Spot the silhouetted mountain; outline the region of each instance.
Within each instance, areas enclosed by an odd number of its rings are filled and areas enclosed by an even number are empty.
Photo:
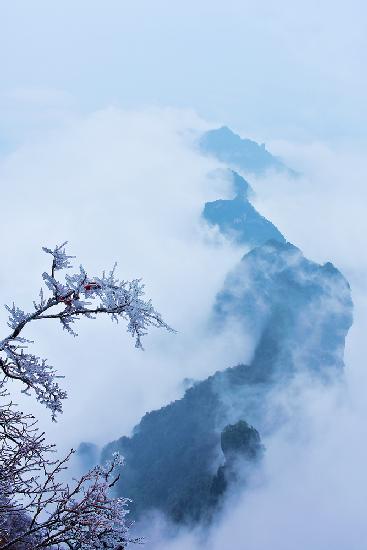
[[[262,456],[262,447],[258,432],[244,421],[231,426],[226,425],[226,408],[222,403],[217,388],[222,384],[236,385],[241,379],[241,371],[246,367],[240,366],[223,373],[218,373],[199,383],[187,390],[184,397],[159,410],[146,414],[135,429],[131,438],[124,437],[110,444],[103,450],[102,459],[108,459],[114,451],[118,451],[126,458],[126,465],[121,469],[117,492],[133,499],[131,512],[133,517],[138,517],[144,512],[151,510],[159,510],[177,522],[193,522],[210,520],[211,515],[220,497],[235,478],[234,463],[235,458],[253,464]],[[238,376],[230,376],[233,370],[238,370]]]
[[[298,376],[313,378],[324,384],[340,379],[343,368],[345,337],[351,325],[353,307],[349,285],[340,272],[330,263],[320,265],[305,258],[300,250],[288,242],[274,225],[259,214],[249,201],[252,190],[248,182],[236,172],[232,172],[234,199],[210,202],[205,205],[203,216],[209,224],[216,225],[222,233],[240,245],[252,248],[227,277],[215,301],[211,321],[214,339],[218,332],[234,327],[244,339],[254,341],[254,354],[248,365],[242,364],[226,369],[192,385],[179,400],[145,415],[129,437],[124,436],[103,448],[101,460],[108,459],[115,450],[126,457],[116,489],[118,495],[133,498],[132,517],[138,518],[148,511],[159,510],[177,523],[190,523],[210,521],[230,485],[243,486],[264,452],[259,436],[266,437],[284,424],[284,412],[281,404],[273,399]],[[272,156],[265,148],[249,140],[243,140],[227,128],[207,132],[200,143],[203,151],[213,154],[231,166],[258,173],[271,169],[287,170],[281,161]],[[85,446],[82,450],[85,459],[96,450]]]
[[[262,245],[267,241],[271,239],[285,242],[284,237],[274,225],[264,217],[259,214],[249,201],[248,195],[251,188],[246,180],[235,172],[231,172],[233,177],[233,186],[236,194],[234,198],[225,200],[221,199],[206,203],[204,208],[203,215],[204,219],[211,225],[217,226],[223,235],[239,244],[247,245],[251,247]]]
[[[289,243],[277,241],[270,241],[264,245],[256,248],[243,257],[239,265],[228,275],[223,288],[216,300],[214,317],[216,326],[221,327],[228,321],[242,324],[244,334],[252,334],[258,341],[251,367],[251,376],[257,381],[283,377],[302,369],[315,372],[324,378],[334,378],[344,365],[343,360],[345,337],[352,323],[353,306],[348,282],[331,263],[320,265],[305,258],[299,249]]]
[[[220,128],[211,130],[204,133],[199,142],[200,150],[205,154],[212,155],[232,169],[239,170],[259,175],[263,174],[270,170],[287,172],[288,175],[297,176],[296,172],[290,169],[278,158],[272,155],[266,148],[264,144],[259,144],[249,139],[244,139],[225,126]]]
[[[88,470],[98,463],[100,452],[98,446],[93,443],[89,442],[82,442],[78,447],[76,455],[77,458],[82,470],[87,471]]]
[[[300,250],[289,243],[271,241],[247,254],[226,280],[222,291],[217,298],[214,314],[215,329],[220,330],[229,320],[242,323],[244,336],[250,333],[258,340],[250,366],[239,365],[216,374],[188,389],[182,399],[145,415],[131,437],[124,437],[108,445],[103,452],[103,459],[108,458],[113,451],[119,450],[126,457],[126,466],[122,467],[118,493],[134,499],[133,514],[138,515],[152,509],[159,509],[176,522],[208,521],[230,482],[237,479],[234,456],[243,462],[255,464],[262,454],[259,433],[245,422],[249,422],[262,432],[268,433],[277,428],[283,417],[273,410],[269,419],[269,397],[274,389],[282,387],[301,371],[324,381],[334,380],[341,374],[345,337],[352,321],[352,306],[349,285],[337,269],[328,263],[321,266],[304,258]],[[246,484],[246,476],[240,479]]]

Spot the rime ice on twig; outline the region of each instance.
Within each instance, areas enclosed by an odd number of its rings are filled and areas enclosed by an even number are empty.
[[[63,281],[56,278],[55,272],[71,268],[70,260],[74,257],[66,253],[65,243],[52,249],[44,247],[44,251],[52,256],[51,273],[44,272],[42,277],[50,294],[47,298],[41,288],[39,302],[34,302],[34,312],[28,314],[14,305],[6,307],[10,314],[8,325],[14,331],[0,343],[0,368],[5,376],[23,382],[26,391],[33,390],[36,394],[37,399],[51,409],[53,417],[62,410],[62,401],[67,395],[59,389],[55,371],[43,360],[30,353],[26,353],[23,348],[28,343],[19,336],[21,332],[28,323],[35,320],[58,319],[64,329],[74,336],[78,335],[73,327],[81,317],[93,318],[99,314],[107,314],[116,322],[122,319],[127,322],[127,330],[135,339],[135,346],[142,349],[142,337],[147,334],[147,330],[151,326],[172,330],[163,320],[161,316],[154,308],[150,300],[144,300],[144,286],[139,278],[129,281],[119,280],[115,275],[116,266],[106,275],[104,271],[101,276],[89,276],[82,265],[75,274],[66,274]]]
[[[21,324],[27,322],[29,315],[27,315],[24,311],[17,307],[16,307],[14,303],[13,303],[12,307],[5,305],[5,307],[10,314],[8,322],[8,326],[13,329],[14,329]]]
[[[65,242],[58,246],[57,246],[52,250],[46,247],[42,247],[43,251],[52,255],[53,256],[52,273],[53,276],[55,270],[67,269],[73,266],[70,262],[71,259],[75,258],[75,256],[67,255],[65,251],[65,247],[68,241]]]
[[[27,353],[22,349],[17,349],[17,346],[7,345],[4,350],[7,359],[2,360],[2,370],[7,377],[16,380],[20,380],[25,386],[22,393],[28,393],[30,389],[34,390],[37,400],[51,410],[52,416],[54,419],[56,414],[62,412],[61,402],[67,397],[67,393],[61,390],[55,379],[59,378],[53,368],[47,364],[46,360],[38,358],[34,355]]]
[[[124,549],[129,542],[138,542],[127,535],[129,526],[126,520],[128,499],[111,499],[108,494],[118,478],[114,473],[116,469],[122,462],[121,457],[117,455],[107,464],[95,467],[71,484],[65,484],[60,479],[60,475],[67,467],[73,450],[63,460],[56,459],[53,454],[54,446],[45,444],[44,435],[38,431],[33,417],[17,411],[11,402],[6,404],[0,404],[0,549],[5,550],[30,550],[45,548],[57,550],[62,548],[83,549]],[[7,394],[0,390],[0,398],[5,399]]]
[[[65,276],[63,281],[57,279],[55,273],[71,267],[72,256],[66,254],[65,243],[52,249],[46,248],[42,249],[52,257],[51,273],[43,273],[43,280],[49,292],[47,297],[41,288],[38,301],[33,301],[34,311],[28,314],[16,306],[6,306],[9,313],[8,327],[13,331],[0,342],[0,369],[4,377],[0,381],[0,549],[5,550],[67,549],[122,550],[131,542],[139,542],[129,538],[126,519],[128,499],[110,499],[109,492],[118,479],[114,474],[115,468],[121,465],[121,457],[116,455],[106,466],[96,466],[71,485],[60,481],[60,475],[68,466],[68,462],[73,451],[62,460],[49,458],[54,446],[45,445],[44,434],[39,432],[32,417],[24,415],[15,408],[12,402],[4,402],[8,397],[5,386],[9,380],[21,381],[25,393],[33,391],[38,401],[50,409],[53,419],[62,409],[62,401],[67,395],[59,387],[55,370],[44,360],[29,352],[27,348],[31,342],[20,335],[27,324],[35,320],[58,319],[64,329],[76,336],[72,326],[82,317],[92,318],[101,313],[109,315],[116,321],[123,320],[127,322],[127,330],[135,339],[136,346],[142,348],[141,340],[151,325],[172,331],[149,301],[144,301],[144,287],[139,279],[131,281],[119,281],[115,275],[115,267],[107,276],[104,272],[101,277],[90,277],[82,266],[77,273]]]

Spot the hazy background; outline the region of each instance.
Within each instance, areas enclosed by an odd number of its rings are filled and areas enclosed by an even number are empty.
[[[62,449],[87,438],[100,444],[129,431],[143,413],[181,395],[183,377],[201,377],[232,364],[246,352],[250,357],[253,343],[238,338],[236,331],[213,343],[205,323],[214,297],[226,274],[242,254],[199,223],[203,202],[228,194],[228,182],[220,175],[212,179],[217,163],[201,157],[193,148],[194,137],[208,127],[224,124],[262,142],[303,175],[296,181],[274,176],[250,181],[257,193],[256,207],[313,261],[333,261],[350,280],[355,304],[355,322],[347,340],[346,357],[347,390],[343,398],[311,387],[298,405],[304,409],[306,440],[294,437],[295,426],[268,443],[264,474],[253,492],[229,503],[225,515],[205,542],[188,534],[168,543],[158,542],[159,548],[234,548],[250,550],[325,550],[361,550],[367,539],[364,512],[367,447],[364,440],[367,384],[365,364],[367,320],[366,201],[366,18],[366,2],[215,1],[185,2],[64,1],[60,3],[14,0],[0,5],[0,110],[1,262],[0,283],[1,303],[15,300],[26,309],[38,292],[41,274],[48,264],[39,247],[69,239],[71,250],[93,274],[118,262],[121,277],[142,277],[156,306],[179,333],[175,336],[154,331],[146,340],[146,353],[136,351],[130,338],[108,320],[82,323],[75,341],[57,326],[43,325],[31,330],[39,351],[67,377],[63,383],[70,395],[62,420],[52,428],[42,408],[34,408]]]
[[[194,109],[205,118],[227,124],[261,140],[292,138],[297,140],[364,141],[367,120],[365,55],[366,49],[366,3],[362,0],[346,2],[318,1],[263,0],[258,2],[243,0],[210,0],[178,2],[170,0],[139,0],[132,2],[121,0],[87,0],[55,2],[43,0],[1,2],[0,10],[1,108],[2,130],[0,135],[5,147],[25,134],[34,135],[42,127],[53,127],[64,122],[70,111],[87,112],[112,104],[130,108],[143,105],[172,106]]]

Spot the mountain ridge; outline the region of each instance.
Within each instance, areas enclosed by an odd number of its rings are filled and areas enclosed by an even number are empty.
[[[255,344],[253,356],[249,364],[241,363],[216,372],[204,380],[195,382],[185,392],[183,397],[145,415],[135,427],[130,437],[124,436],[108,444],[103,449],[99,460],[104,461],[115,451],[121,452],[126,459],[115,494],[133,499],[132,516],[138,519],[147,512],[158,510],[176,523],[193,524],[210,522],[223,501],[230,486],[245,487],[255,468],[260,465],[265,450],[262,440],[283,426],[284,416],[281,410],[272,408],[272,396],[290,385],[299,376],[305,376],[330,386],[343,378],[345,339],[353,319],[353,305],[349,283],[331,262],[320,265],[305,258],[300,249],[286,240],[279,230],[256,210],[250,202],[253,187],[232,168],[236,163],[246,171],[261,174],[271,169],[292,172],[262,146],[250,140],[244,140],[226,128],[204,133],[204,154],[213,154],[231,170],[234,197],[205,203],[202,216],[208,224],[216,227],[228,239],[247,250],[241,260],[229,273],[215,299],[209,324],[214,338],[234,322],[240,333],[251,337]],[[213,137],[225,138],[225,150],[213,147]],[[88,451],[95,453],[94,445],[84,444],[81,453],[88,460]],[[228,152],[228,143],[232,143],[232,153]]]
[[[263,175],[270,171],[282,172],[289,176],[294,177],[298,176],[297,172],[287,167],[281,159],[271,154],[266,148],[264,143],[259,144],[251,139],[243,138],[226,126],[209,130],[200,137],[198,145],[200,150],[203,154],[213,156],[228,167],[235,170],[243,170],[244,172],[256,175]]]

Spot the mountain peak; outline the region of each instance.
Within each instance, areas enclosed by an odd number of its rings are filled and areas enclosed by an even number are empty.
[[[266,148],[264,143],[260,144],[250,139],[244,138],[234,132],[225,125],[219,128],[210,130],[203,134],[199,143],[200,148],[203,153],[211,155],[232,168],[259,175],[263,174],[270,170],[281,171],[286,172],[290,175],[297,175],[294,171],[289,169],[280,159],[272,155]]]

